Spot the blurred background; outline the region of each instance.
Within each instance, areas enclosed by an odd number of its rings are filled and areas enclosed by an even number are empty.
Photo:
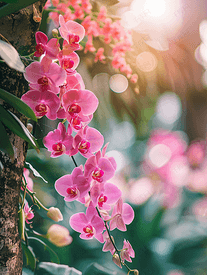
[[[128,239],[135,251],[135,257],[129,267],[138,269],[141,275],[202,275],[207,274],[207,169],[206,142],[207,106],[207,97],[204,66],[196,61],[195,51],[201,42],[201,37],[205,32],[199,34],[199,24],[206,19],[206,1],[178,0],[173,1],[165,0],[120,0],[115,4],[103,0],[99,2],[93,1],[93,5],[105,5],[109,14],[120,18],[123,26],[132,33],[133,50],[126,53],[126,58],[132,69],[139,76],[136,84],[131,83],[126,76],[112,67],[110,63],[93,63],[94,55],[90,52],[78,51],[81,61],[77,69],[84,81],[87,89],[93,91],[99,99],[99,106],[90,125],[100,131],[104,135],[105,143],[110,142],[106,154],[114,157],[117,163],[117,172],[111,181],[121,189],[124,200],[132,206],[135,212],[135,219],[127,228],[127,232],[121,232],[115,229],[112,233],[118,247],[122,248],[123,239]],[[67,155],[52,159],[46,149],[42,149],[39,155],[33,150],[29,150],[27,160],[49,183],[32,176],[37,197],[47,207],[56,206],[63,212],[64,220],[59,223],[69,229],[73,241],[69,246],[59,247],[49,244],[58,256],[60,263],[71,266],[83,272],[91,263],[95,262],[109,269],[116,274],[127,274],[126,270],[120,270],[113,262],[110,252],[102,252],[102,245],[95,240],[89,241],[81,240],[76,232],[71,229],[68,222],[71,215],[84,210],[84,206],[77,202],[66,203],[54,189],[54,183],[60,177],[71,172],[75,168],[72,161]],[[34,206],[36,213],[33,223],[33,230],[45,234],[53,222],[46,217],[45,213]],[[36,128],[36,136],[41,139],[50,131],[54,130],[58,124],[42,118]],[[32,248],[40,261],[49,261],[51,256],[34,243]],[[49,14],[46,10],[43,19],[42,30],[50,33],[54,26],[47,18]],[[75,159],[78,165],[85,163],[85,158],[76,154]],[[95,43],[101,47],[104,43],[97,39]]]

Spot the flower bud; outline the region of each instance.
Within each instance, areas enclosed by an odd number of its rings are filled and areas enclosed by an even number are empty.
[[[71,244],[72,240],[72,238],[69,234],[69,233],[68,229],[60,225],[54,224],[48,229],[47,236],[48,240],[57,246],[62,247]]]
[[[48,217],[56,222],[62,221],[63,219],[62,213],[61,213],[59,209],[54,207],[50,207],[47,213],[47,215]]]
[[[122,268],[120,259],[117,253],[116,252],[113,256],[112,260],[115,264],[121,268]]]
[[[53,29],[52,32],[53,37],[58,37],[58,30],[57,29]]]
[[[138,270],[134,270],[134,275],[139,275],[139,271]]]

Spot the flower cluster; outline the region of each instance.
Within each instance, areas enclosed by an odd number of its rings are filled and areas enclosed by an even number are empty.
[[[56,27],[60,26],[59,25],[59,14],[62,14],[66,22],[72,20],[79,20],[86,31],[87,41],[85,45],[83,45],[84,49],[84,53],[88,52],[94,53],[95,57],[94,62],[101,61],[99,62],[105,63],[107,58],[106,53],[104,55],[105,49],[102,47],[98,47],[94,45],[93,41],[98,38],[101,40],[111,48],[110,55],[107,59],[112,60],[112,65],[115,69],[119,69],[123,73],[130,79],[132,83],[136,83],[138,78],[137,74],[133,74],[132,70],[130,66],[126,60],[126,52],[132,50],[132,42],[131,33],[125,30],[121,24],[121,21],[116,18],[112,18],[107,15],[107,11],[105,6],[101,6],[99,12],[93,10],[89,0],[80,0],[74,1],[70,0],[64,1],[53,1],[48,0],[45,6],[45,9],[54,9],[49,13],[49,18],[52,19]]]
[[[116,163],[114,157],[108,157],[106,153],[107,144],[102,148],[104,141],[102,134],[94,128],[88,126],[98,106],[98,100],[94,93],[86,89],[82,79],[75,69],[78,65],[79,59],[75,51],[80,48],[79,43],[84,37],[85,29],[79,24],[70,20],[66,22],[61,14],[59,18],[59,31],[61,36],[64,40],[62,46],[59,45],[58,38],[53,38],[48,42],[47,36],[41,32],[36,32],[36,40],[37,44],[36,49],[35,56],[40,57],[44,54],[40,62],[36,61],[32,63],[26,68],[24,76],[29,83],[30,90],[22,96],[22,100],[32,108],[38,118],[45,116],[52,120],[58,118],[68,122],[67,130],[63,122],[59,123],[57,129],[48,133],[43,140],[45,146],[51,154],[51,157],[58,157],[64,154],[68,155],[72,157],[78,153],[85,157],[86,161],[84,166],[75,167],[71,174],[64,175],[55,182],[55,190],[69,202],[76,200],[84,204],[87,208],[86,213],[77,213],[70,217],[70,224],[73,229],[80,233],[80,238],[85,239],[90,239],[95,238],[102,243],[105,243],[102,251],[110,251],[112,255],[117,254],[121,263],[125,265],[124,260],[131,261],[131,257],[134,257],[134,252],[129,242],[125,240],[120,255],[112,236],[110,234],[110,230],[118,229],[122,231],[126,231],[126,225],[130,224],[134,218],[134,212],[132,208],[129,204],[123,202],[121,196],[122,194],[118,187],[108,181],[114,176],[116,169]],[[48,216],[55,221],[60,221],[63,217],[59,210],[52,207],[48,210]],[[57,245],[58,241],[49,233],[48,238]],[[26,219],[31,219],[31,209],[26,209],[28,214]],[[61,240],[63,245],[67,242]]]

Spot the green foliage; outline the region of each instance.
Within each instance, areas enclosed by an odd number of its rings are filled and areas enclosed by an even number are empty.
[[[62,275],[81,275],[82,273],[74,268],[72,266],[72,268],[66,265],[57,264],[48,262],[41,262],[38,266],[36,270],[35,271],[35,275],[57,275],[55,274]],[[92,275],[92,273],[90,274]]]
[[[84,271],[83,275],[93,275],[91,274],[96,275],[117,275],[119,274],[115,271],[109,270],[109,269],[102,266],[96,263],[92,263],[92,265],[91,263],[85,271]]]
[[[36,237],[28,237],[28,240],[30,244],[33,248],[34,252],[37,252],[35,253],[36,255],[38,251],[44,251],[45,257],[49,258],[49,259],[52,263],[56,263],[58,264],[60,263],[58,255],[43,241]]]
[[[29,265],[31,269],[34,270],[35,270],[36,264],[36,258],[34,253],[32,247],[28,246],[22,242],[22,248],[24,252],[24,254],[26,258],[26,264],[28,267]]]
[[[20,137],[29,143],[34,149],[38,149],[38,148],[34,140],[34,138],[28,130],[20,120],[14,114],[7,110],[2,106],[0,104],[0,121],[6,126],[13,132]]]
[[[36,116],[31,108],[25,103],[22,100],[8,92],[0,88],[0,98],[2,99],[14,108],[24,115],[28,118],[33,119],[31,120],[37,121],[37,120]]]

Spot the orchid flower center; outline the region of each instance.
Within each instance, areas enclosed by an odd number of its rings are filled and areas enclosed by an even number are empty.
[[[68,187],[66,191],[70,197],[73,198],[77,196],[78,194],[78,189],[75,187],[69,187],[69,189]]]
[[[94,233],[94,229],[91,225],[87,225],[87,226],[83,228],[83,231],[87,234],[85,235],[89,238],[93,237]]]
[[[99,196],[98,203],[99,207],[103,207],[103,202],[104,204],[107,200],[107,197],[102,194]]]
[[[82,140],[79,144],[78,149],[80,152],[84,154],[88,153],[88,151],[90,147],[90,142],[86,141],[87,140]]]
[[[70,33],[68,38],[69,44],[71,44],[78,43],[80,39],[78,35],[71,34]]]
[[[74,114],[81,112],[81,107],[76,103],[71,104],[68,108],[68,111],[71,116],[74,116]]]
[[[49,81],[47,77],[46,76],[42,76],[44,77],[38,79],[38,84],[45,86],[47,85],[48,86],[49,85]]]
[[[93,171],[92,176],[92,178],[97,181],[100,182],[104,181],[103,180],[102,178],[104,174],[104,171],[98,168],[97,168]]]
[[[45,51],[44,45],[42,43],[38,43],[36,46],[36,51],[40,54],[42,55]]]
[[[74,116],[71,121],[71,125],[74,129],[79,130],[83,127],[82,121],[80,117],[78,116]]]
[[[45,103],[41,103],[39,104],[35,107],[35,109],[37,118],[41,118],[42,117],[46,114],[47,114],[47,113],[49,109],[48,105],[44,104]]]
[[[62,68],[65,69],[71,69],[74,65],[74,61],[68,58],[66,58],[62,60]]]
[[[65,153],[66,149],[66,147],[60,142],[56,144],[53,144],[52,146],[52,150],[56,152],[55,153],[56,156],[61,155],[64,153]]]

